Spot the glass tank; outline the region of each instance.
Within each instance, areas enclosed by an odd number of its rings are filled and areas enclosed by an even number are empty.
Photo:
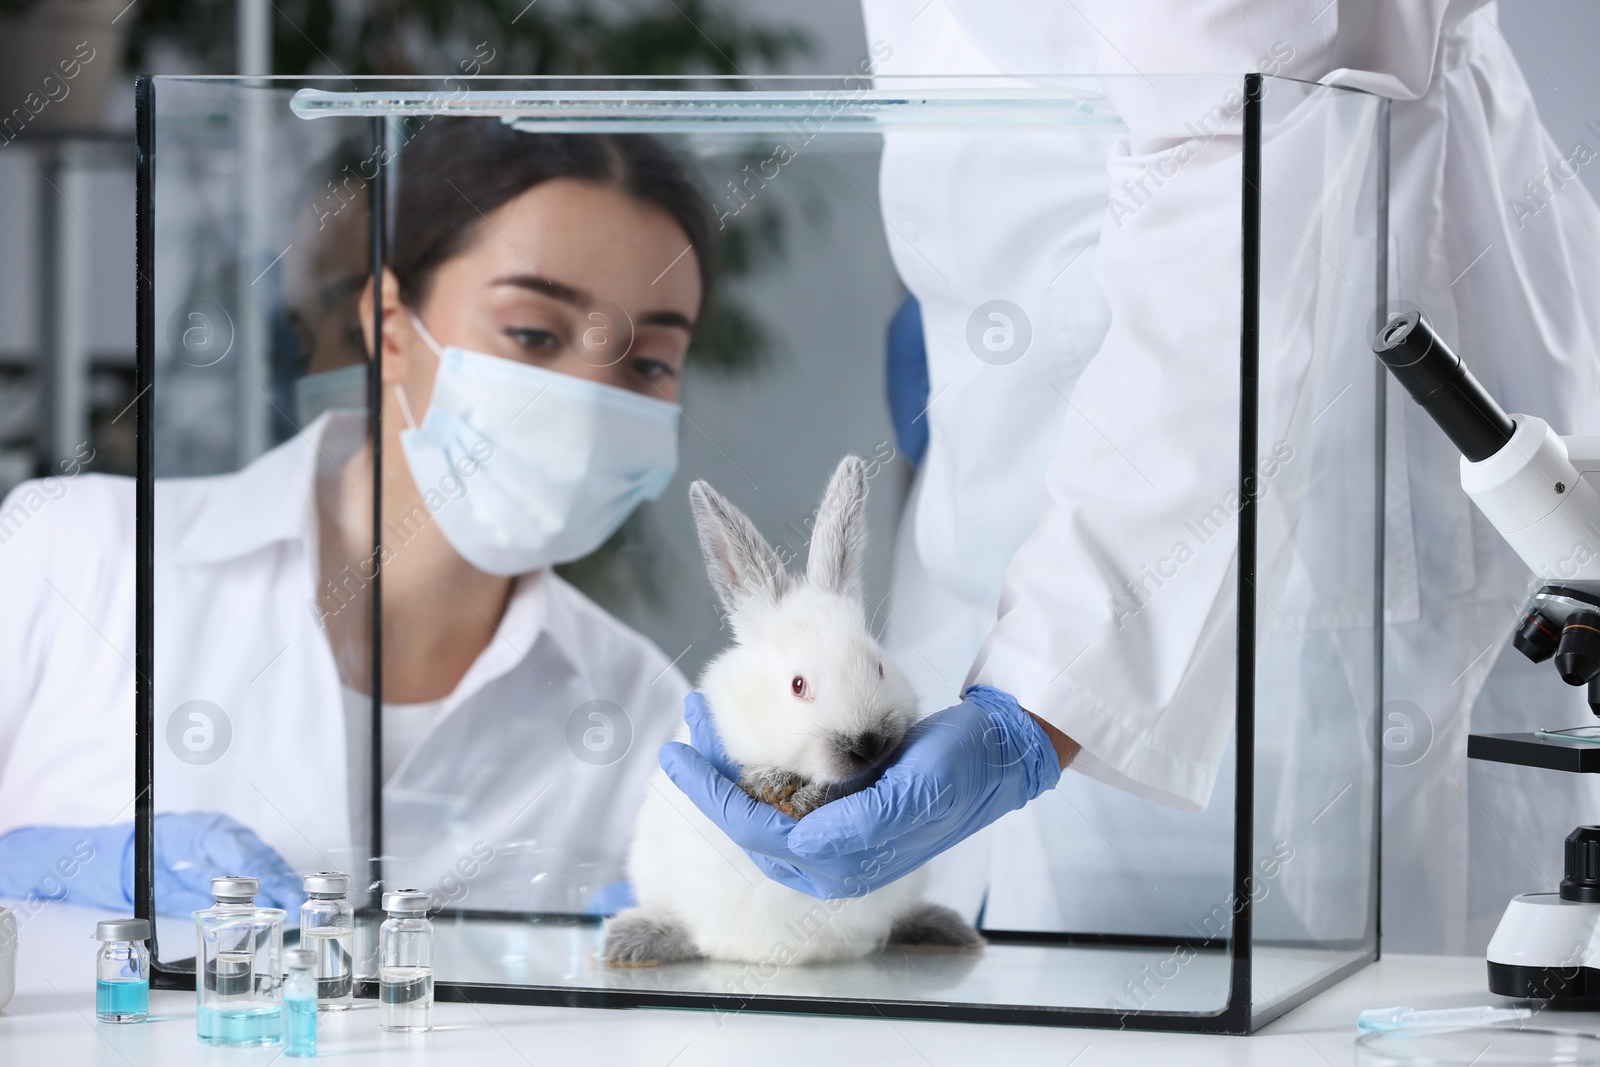
[[[376,997],[384,893],[428,895],[436,999],[610,1007],[675,1007],[1246,1033],[1376,958],[1384,377],[1366,342],[1386,291],[1387,106],[1363,93],[1263,75],[1110,78],[264,79],[156,77],[138,83],[138,915],[155,919],[155,984],[193,988],[194,928],[162,900],[163,814],[201,811],[223,819],[265,887],[259,903],[300,915],[300,874],[350,874],[357,997]],[[680,811],[656,754],[682,731],[684,700],[737,635],[704,562],[689,487],[702,480],[743,513],[792,573],[806,565],[830,472],[856,454],[866,489],[860,599],[867,627],[925,715],[954,702],[997,609],[1006,562],[1032,524],[1056,450],[1086,440],[1171,523],[1141,570],[1105,576],[1111,637],[1061,673],[1119,663],[1142,634],[1182,632],[1188,663],[1146,666],[1171,682],[1171,712],[1230,724],[1195,754],[1215,780],[1199,811],[1159,804],[1069,768],[1059,786],[930,863],[913,895],[978,930],[979,949],[867,935],[848,959],[806,956],[839,909],[821,900],[800,924],[747,933],[744,949],[623,967],[607,942],[647,849],[685,886],[715,875],[675,860],[671,840],[710,825],[653,823],[641,811]],[[1178,455],[1153,454],[1148,410],[1094,407],[1079,390],[1109,334],[1154,340],[1148,389],[1181,372],[1216,384]],[[1140,262],[1100,254],[1127,226],[1168,233]],[[934,507],[940,485],[977,486],[954,519]],[[699,921],[734,926],[746,916],[731,906]],[[1202,508],[1179,486],[1215,486]],[[704,838],[742,876],[742,856]],[[780,890],[751,874],[750,899]]]

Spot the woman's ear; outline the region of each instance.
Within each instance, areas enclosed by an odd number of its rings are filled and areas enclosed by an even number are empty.
[[[410,369],[407,364],[407,355],[420,342],[407,309],[400,299],[398,278],[386,266],[382,272],[382,380],[386,383],[404,382]],[[366,351],[370,360],[373,350],[374,317],[373,312],[373,285],[370,275],[359,300],[360,323]]]

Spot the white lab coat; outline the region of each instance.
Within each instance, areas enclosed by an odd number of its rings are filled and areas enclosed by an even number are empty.
[[[947,900],[973,908],[984,896],[989,927],[1181,931],[1227,892],[1232,770],[1224,761],[1232,719],[1232,659],[1196,652],[1233,584],[1232,551],[1199,556],[1149,610],[1149,624],[1115,632],[1108,604],[1124,580],[1167,550],[1172,517],[1204,512],[1217,486],[1186,458],[1227,432],[1237,403],[1237,371],[1193,354],[1237,352],[1238,130],[1201,145],[1181,120],[1198,112],[1157,74],[1264,69],[1393,97],[1390,223],[1391,295],[1417,302],[1508,410],[1540,414],[1563,434],[1599,432],[1600,213],[1580,182],[1544,172],[1572,154],[1545,134],[1491,4],[1346,0],[1181,0],[1143,4],[864,0],[867,33],[885,74],[1105,73],[1105,90],[1130,127],[1124,135],[1059,138],[1050,167],[985,166],[981,134],[887,141],[881,192],[889,242],[904,281],[922,302],[931,381],[930,448],[901,529],[889,640],[930,704],[949,703],[969,662],[972,679],[1001,687],[1085,746],[1060,789],[957,851],[938,882]],[[1420,707],[1433,739],[1425,757],[1385,771],[1384,932],[1390,950],[1464,951],[1482,946],[1509,893],[1551,887],[1566,829],[1594,817],[1600,791],[1581,777],[1494,767],[1467,772],[1468,729],[1519,729],[1587,718],[1581,692],[1500,653],[1529,576],[1459,489],[1456,452],[1423,413],[1391,387],[1386,548],[1386,698]],[[974,360],[964,332],[974,304],[1001,295],[1034,312],[1031,354],[1005,367]],[[1107,198],[1160,154],[1187,143],[1198,153],[1177,181],[1129,216],[1111,218]],[[1524,187],[1547,181],[1535,211]]]
[[[358,445],[363,419],[336,411],[233,475],[156,481],[155,537],[155,810],[223,811],[252,828],[298,871],[338,869],[366,877],[368,714],[359,699],[348,716],[335,661],[311,599],[318,579],[313,478]],[[656,648],[549,571],[520,578],[496,633],[385,784],[385,852],[389,884],[408,883],[466,907],[582,912],[600,887],[622,878],[627,839],[658,749],[680,721],[687,683]],[[96,825],[133,819],[134,489],[131,479],[82,474],[23,484],[0,505],[0,803],[0,832],[29,824]],[[181,761],[167,734],[169,721],[183,704],[205,700],[222,710],[232,735],[222,758],[200,766]],[[627,722],[590,719],[583,705],[608,700]]]

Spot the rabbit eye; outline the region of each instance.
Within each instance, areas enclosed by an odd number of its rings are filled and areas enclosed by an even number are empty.
[[[809,685],[806,679],[800,675],[795,675],[791,682],[791,691],[796,698],[806,701],[811,701],[812,696]]]
[[[881,680],[884,676],[884,671],[883,666],[880,661],[877,666],[877,670],[878,676]]]

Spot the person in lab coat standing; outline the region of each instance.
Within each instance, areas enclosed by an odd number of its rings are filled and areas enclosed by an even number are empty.
[[[1237,348],[1240,122],[1204,130],[1183,121],[1215,101],[1190,100],[1162,74],[1259,71],[1364,90],[1392,99],[1389,259],[1391,295],[1418,303],[1506,409],[1539,414],[1563,434],[1600,432],[1600,214],[1562,148],[1545,133],[1492,5],[1463,0],[1206,0],[1147,4],[865,0],[866,31],[885,74],[1096,74],[1128,129],[1056,148],[1055,165],[1020,174],[984,167],[981,152],[884,156],[882,194],[892,252],[921,310],[927,350],[929,442],[899,543],[890,641],[934,708],[959,700],[958,679],[984,684],[929,722],[876,787],[814,812],[798,826],[743,802],[689,749],[668,745],[662,759],[675,779],[779,880],[823,897],[845,892],[844,874],[877,855],[884,877],[896,877],[966,840],[969,910],[982,904],[989,927],[1074,928],[1034,855],[1048,832],[1091,850],[1103,826],[1221,840],[1232,811],[1212,798],[1231,729],[1230,666],[1201,640],[1214,609],[1232,594],[1231,553],[1203,554],[1133,627],[1117,626],[1124,579],[1167,550],[1173,516],[1200,514],[1226,485],[1183,458],[1236,430]],[[1582,695],[1501,654],[1529,575],[1459,489],[1456,451],[1420,410],[1390,389],[1385,611],[1386,717],[1398,750],[1386,753],[1383,927],[1389,949],[1462,952],[1482,945],[1507,897],[1560,873],[1558,841],[1600,801],[1586,777],[1467,771],[1466,733],[1586,720]],[[1034,357],[1003,366],[975,359],[965,331],[982,303],[1003,294],[1030,313]],[[975,832],[1055,786],[1065,764],[1076,826],[1049,821],[1036,804],[970,841]],[[1153,190],[1148,169],[1170,152],[1185,152],[1181,176]]]

